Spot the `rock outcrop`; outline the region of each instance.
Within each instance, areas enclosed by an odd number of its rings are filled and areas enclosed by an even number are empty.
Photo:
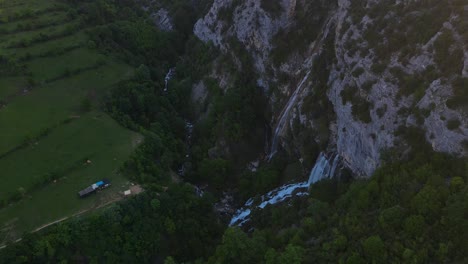
[[[171,18],[169,15],[169,13],[166,9],[162,8],[157,11],[152,13],[151,16],[153,19],[154,23],[160,30],[165,31],[172,31],[174,26]]]
[[[431,6],[424,1],[399,1],[395,3],[386,1],[358,1],[340,0],[336,2],[320,0],[284,0],[275,9],[266,7],[264,1],[246,0],[215,0],[207,14],[197,22],[194,28],[195,35],[204,42],[211,42],[226,54],[234,58],[238,55],[231,49],[234,42],[240,43],[253,60],[258,78],[258,84],[267,90],[274,115],[271,123],[273,127],[300,80],[315,67],[315,56],[333,50],[332,57],[327,55],[327,87],[326,94],[333,107],[335,120],[329,121],[329,148],[336,150],[348,166],[359,176],[369,176],[380,165],[381,153],[390,148],[406,146],[400,132],[406,127],[414,126],[423,130],[427,140],[435,150],[460,155],[467,155],[468,139],[468,120],[464,111],[465,105],[453,99],[460,95],[460,89],[466,89],[468,73],[468,54],[466,36],[462,29],[464,9],[443,1]],[[310,129],[309,139],[322,141],[316,132],[319,126],[316,115],[307,111],[307,106],[318,102],[310,101],[318,92],[317,81],[320,77],[311,73],[289,115],[288,129],[283,129],[279,132],[283,143],[294,140],[294,120],[298,120],[303,129]],[[438,17],[428,22],[428,17]],[[290,45],[284,49],[282,42]],[[324,41],[325,37],[333,41]]]

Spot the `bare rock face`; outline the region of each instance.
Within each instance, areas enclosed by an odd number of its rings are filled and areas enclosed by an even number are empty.
[[[317,117],[307,111],[307,106],[319,103],[310,101],[310,96],[318,93],[317,80],[323,78],[315,73],[317,55],[333,48],[333,56],[327,55],[328,78],[326,96],[331,103],[336,118],[328,124],[330,149],[337,151],[349,168],[359,176],[368,177],[380,166],[382,152],[393,147],[398,147],[403,139],[398,131],[408,127],[416,127],[422,130],[434,150],[459,155],[466,155],[468,143],[468,119],[461,105],[452,103],[451,99],[459,94],[468,76],[468,53],[466,37],[460,24],[464,9],[452,8],[446,0],[430,7],[423,1],[400,1],[392,2],[375,0],[363,1],[338,0],[334,10],[311,8],[311,2],[303,0],[281,0],[281,13],[274,15],[262,8],[262,1],[254,0],[233,1],[229,0],[215,0],[210,11],[195,24],[194,34],[203,41],[212,43],[226,53],[236,57],[231,48],[233,41],[240,44],[251,56],[257,72],[259,85],[275,91],[269,96],[273,113],[272,126],[282,114],[291,96],[297,96],[288,116],[287,127],[281,131],[282,144],[295,139],[287,131],[300,135],[299,129],[310,131],[310,139],[319,141]],[[283,40],[292,44],[288,48],[289,53],[279,64],[272,61],[272,54],[277,54],[278,44],[276,38],[289,35],[298,28],[304,31],[302,42],[297,44],[288,39]],[[306,19],[299,14],[306,8],[307,15],[311,18],[326,14],[327,19],[310,20],[318,23],[299,27]],[[306,31],[313,26],[322,30],[309,39]],[[299,81],[310,74],[299,92],[295,94]],[[428,14],[432,18],[430,26],[422,22]],[[325,35],[333,38],[332,44],[323,41]],[[314,0],[312,6],[318,6],[325,1]],[[296,119],[300,125],[295,126]]]
[[[194,33],[198,38],[205,42],[211,42],[222,50],[227,51],[232,43],[228,42],[233,38],[242,43],[245,48],[254,58],[256,69],[261,73],[265,73],[265,64],[268,59],[272,46],[272,37],[277,34],[280,29],[287,27],[290,23],[295,11],[296,0],[281,0],[282,11],[279,15],[274,17],[261,8],[261,1],[255,0],[236,1],[228,0],[215,0],[207,15],[206,15],[195,24]],[[234,5],[239,2],[239,5]]]
[[[161,2],[162,1],[156,0],[145,1],[141,0],[133,0],[140,4],[142,9],[149,14],[152,19],[155,26],[159,29],[163,31],[169,32],[174,30],[174,25],[171,17],[168,10],[164,8]]]
[[[337,61],[330,74],[330,88],[328,96],[334,107],[337,118],[336,123],[336,148],[345,163],[359,176],[370,176],[379,165],[381,151],[393,146],[395,140],[394,131],[405,122],[406,118],[398,115],[399,105],[409,104],[405,99],[398,102],[394,100],[398,92],[398,86],[390,82],[386,82],[384,76],[375,74],[370,70],[373,63],[371,56],[363,56],[359,53],[350,54],[344,45],[348,41],[358,41],[362,34],[352,26],[347,31],[343,31],[344,24],[349,22],[348,9],[349,1],[340,1],[340,9],[338,10],[335,46]],[[369,114],[370,120],[364,121],[357,119],[353,113],[353,106],[357,100],[344,102],[341,94],[352,87],[359,96],[353,95],[373,106]],[[368,82],[370,91],[365,91],[363,87]],[[359,77],[352,73],[361,68]],[[365,16],[362,21],[366,24],[370,22]],[[384,109],[382,114],[377,114],[377,109]]]
[[[166,9],[162,8],[156,12],[152,13],[151,16],[153,19],[154,23],[160,30],[165,31],[173,31],[173,23],[168,11]]]
[[[359,175],[368,176],[379,166],[381,152],[393,146],[400,138],[394,135],[399,127],[417,126],[425,131],[427,141],[432,144],[433,150],[461,155],[466,154],[463,144],[468,138],[466,115],[463,112],[447,108],[446,101],[453,96],[451,82],[462,74],[457,69],[443,70],[443,65],[438,64],[437,40],[444,34],[452,35],[453,43],[448,43],[448,50],[463,49],[465,55],[467,50],[457,32],[451,24],[454,14],[447,14],[446,19],[439,22],[441,27],[428,33],[425,40],[416,40],[421,44],[407,43],[416,47],[403,57],[404,47],[388,51],[386,62],[382,63],[377,44],[372,42],[366,34],[371,34],[369,28],[383,20],[390,23],[382,31],[388,30],[391,34],[379,34],[383,41],[387,43],[404,28],[391,28],[390,21],[398,21],[404,19],[412,20],[411,7],[403,4],[399,13],[389,13],[385,19],[371,18],[367,16],[351,19],[348,1],[341,1],[341,18],[338,22],[335,45],[338,62],[334,66],[330,80],[329,98],[333,102],[337,116],[337,149],[350,168]],[[341,93],[345,90],[349,91],[351,87],[357,87],[356,91],[361,95],[361,100],[370,106],[369,112],[370,120],[364,122],[355,117],[352,110],[353,102],[343,103]],[[448,120],[459,123],[458,128],[449,128]],[[349,50],[350,42],[357,46],[357,53]],[[466,64],[466,54],[462,60],[461,66]],[[409,32],[424,29],[408,28]],[[374,5],[382,5],[377,1]],[[341,30],[346,26],[349,30]],[[339,73],[341,77],[336,78]]]
[[[430,86],[423,98],[418,103],[419,108],[424,109],[433,108],[428,117],[424,121],[424,126],[427,138],[434,150],[441,152],[456,153],[461,154],[466,153],[464,146],[464,142],[467,138],[468,132],[466,117],[463,113],[449,109],[446,105],[447,98],[452,96],[451,90],[447,86],[442,84],[439,79],[430,84]],[[451,129],[446,125],[452,120],[458,120],[461,124],[455,128]]]
[[[219,11],[231,5],[232,0],[214,0],[213,4],[208,13],[203,19],[198,20],[194,27],[194,34],[201,40],[205,42],[212,42],[216,46],[222,48],[223,36],[221,31],[224,24],[219,17]]]

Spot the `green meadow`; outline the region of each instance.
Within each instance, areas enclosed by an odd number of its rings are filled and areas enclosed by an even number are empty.
[[[110,55],[103,55],[88,45],[89,40],[78,19],[70,17],[67,6],[58,1],[42,0],[0,0],[0,180],[0,244],[17,239],[25,232],[30,232],[48,223],[105,205],[120,198],[120,192],[128,187],[129,183],[118,170],[142,140],[142,136],[122,127],[99,108],[102,97],[120,81],[132,76],[133,68],[119,61]],[[103,178],[110,179],[112,187],[85,199],[78,199],[78,191]]]

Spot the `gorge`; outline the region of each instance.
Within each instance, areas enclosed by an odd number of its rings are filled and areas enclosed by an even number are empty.
[[[9,101],[0,111],[0,137],[2,180],[0,187],[0,264],[21,263],[240,263],[290,264],[316,263],[468,263],[468,55],[467,0],[438,1],[434,0],[194,0],[12,0],[0,2],[0,102]],[[75,192],[96,178],[109,177],[113,186],[86,199],[78,199]],[[126,190],[137,184],[143,192],[128,197]]]

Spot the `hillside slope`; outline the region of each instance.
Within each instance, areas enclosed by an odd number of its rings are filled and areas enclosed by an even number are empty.
[[[86,24],[77,14],[76,10],[64,1],[0,1],[0,166],[2,170],[0,192],[0,245],[17,240],[24,233],[56,220],[98,207],[120,198],[119,192],[125,190],[130,183],[118,170],[135,150],[142,140],[142,136],[123,127],[113,120],[101,107],[104,96],[120,82],[133,76],[134,68],[116,58],[115,54],[103,54],[89,36],[89,32],[95,29],[95,25]],[[85,200],[77,198],[77,192],[102,178],[107,178],[113,183],[113,188]]]
[[[252,59],[258,86],[262,87],[269,100],[269,107],[272,113],[270,124],[273,135],[270,144],[275,145],[275,134],[278,134],[280,145],[290,153],[300,152],[301,157],[307,156],[306,151],[301,149],[302,142],[311,140],[339,153],[345,163],[359,176],[369,176],[381,163],[381,156],[394,150],[398,153],[405,153],[412,143],[407,131],[412,126],[422,130],[435,151],[466,155],[468,145],[468,127],[466,115],[468,64],[467,36],[466,5],[463,1],[420,1],[404,2],[384,1],[351,2],[346,0],[332,1],[317,1],[286,0],[276,3],[248,0],[243,1],[215,0],[207,14],[195,24],[194,33],[202,41],[214,44],[240,68],[244,67],[241,59],[245,51]],[[230,77],[235,74],[218,60],[210,76],[217,79],[219,85],[225,89],[233,86]]]

